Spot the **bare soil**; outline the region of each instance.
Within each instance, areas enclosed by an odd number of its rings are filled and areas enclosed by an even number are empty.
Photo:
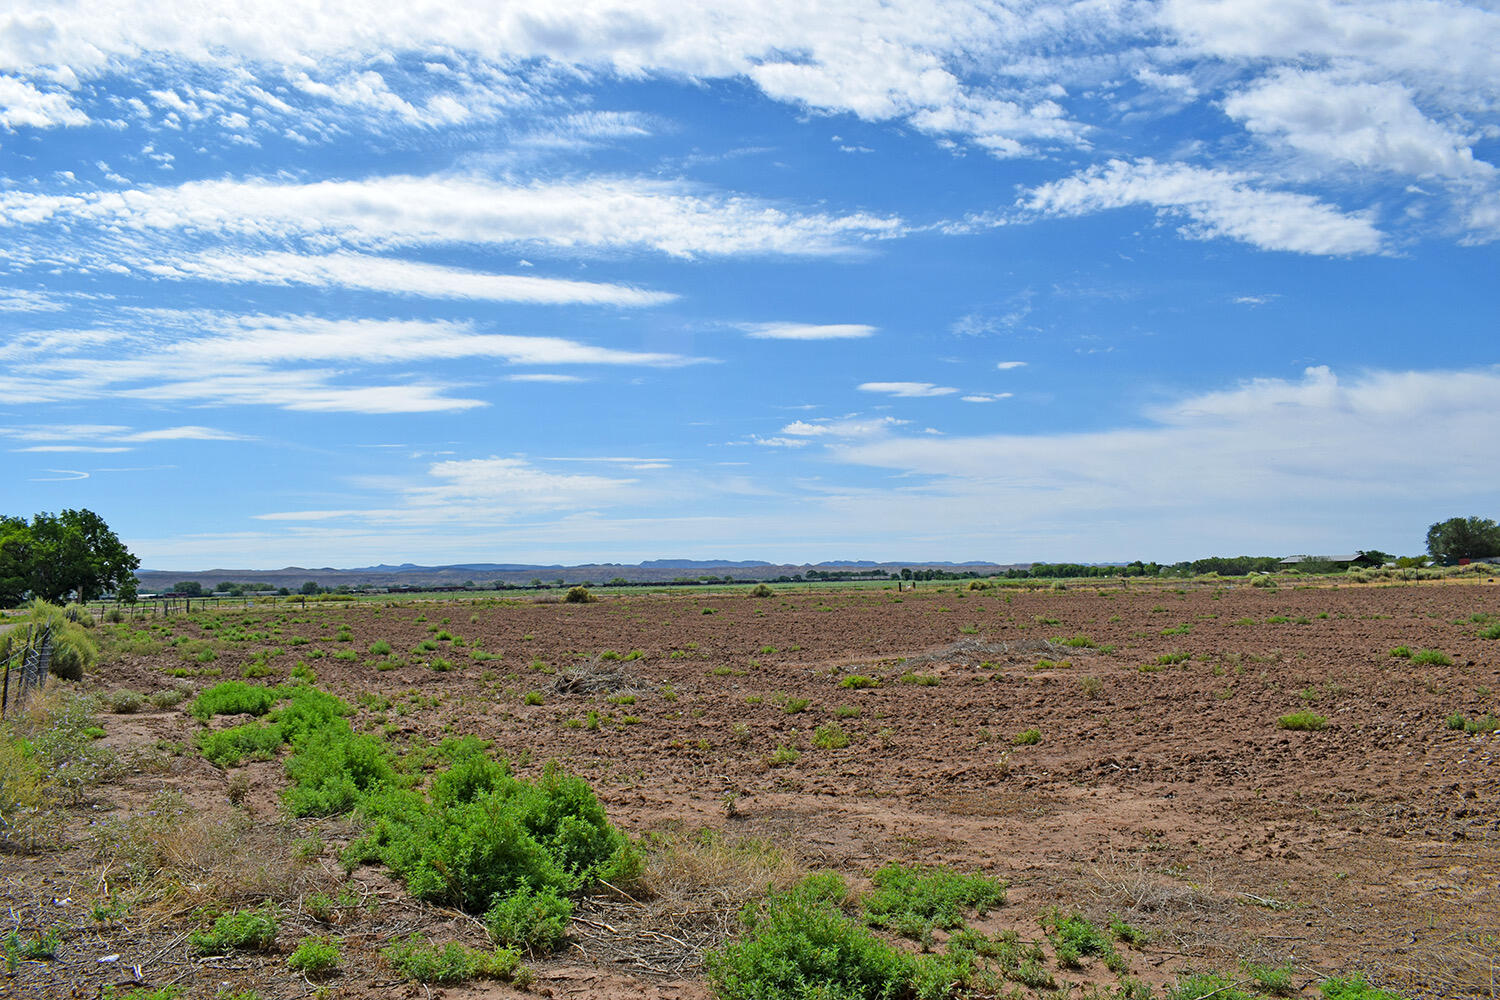
[[[428,746],[456,733],[485,736],[525,774],[556,758],[593,783],[614,822],[632,835],[720,830],[729,840],[767,839],[806,868],[835,868],[856,882],[892,860],[978,869],[1010,881],[1009,900],[980,925],[1036,935],[1036,918],[1054,904],[1102,919],[1115,912],[1155,935],[1130,955],[1134,976],[1160,986],[1187,968],[1235,971],[1240,960],[1294,964],[1304,996],[1321,976],[1355,970],[1414,997],[1491,996],[1500,946],[1500,775],[1497,736],[1450,729],[1446,718],[1500,712],[1500,641],[1481,639],[1482,615],[1500,622],[1500,584],[1285,588],[1144,586],[1035,591],[941,589],[812,591],[780,587],[771,599],[701,593],[633,596],[594,603],[452,602],[242,610],[168,623],[172,636],[210,640],[237,625],[241,641],[216,640],[218,675],[174,680],[165,671],[200,666],[174,649],[121,655],[90,679],[103,691],[203,687],[232,676],[269,648],[272,684],[305,659],[322,687],[360,705],[357,728],[386,730],[398,746]],[[261,997],[512,996],[514,988],[492,982],[429,990],[399,980],[377,951],[409,930],[480,945],[484,934],[471,917],[414,902],[378,867],[342,873],[336,852],[354,832],[345,821],[287,821],[278,808],[285,775],[275,760],[223,771],[191,751],[198,723],[180,709],[103,716],[108,742],[129,764],[72,812],[51,850],[0,857],[0,887],[17,928],[57,928],[63,943],[54,962],[26,962],[0,984],[0,996],[94,997],[105,984],[183,985],[193,997],[255,987]],[[119,823],[163,806],[162,790],[179,792],[185,816],[243,817],[236,879],[245,902],[271,894],[289,908],[274,953],[202,960],[188,954],[185,933],[202,924],[203,885],[100,922],[89,910],[110,891],[129,893],[128,862],[102,846]],[[700,951],[732,928],[733,900],[678,908],[607,894],[580,907],[567,948],[533,962],[535,996],[706,998]],[[314,984],[285,968],[292,945],[308,932],[344,937],[344,972]],[[347,894],[332,926],[317,923],[297,902],[319,888]],[[1308,709],[1328,719],[1321,732],[1281,729],[1277,718]],[[1419,665],[1389,653],[1398,646],[1443,651],[1452,665]],[[816,746],[814,730],[835,721],[851,739],[839,750]],[[379,671],[369,645],[384,639],[405,665]],[[854,673],[878,680],[872,688],[841,686]],[[1088,966],[1059,982],[1096,982]],[[253,857],[282,860],[255,875]],[[772,761],[781,747],[801,754],[792,762]],[[1012,741],[1035,727],[1034,746]]]

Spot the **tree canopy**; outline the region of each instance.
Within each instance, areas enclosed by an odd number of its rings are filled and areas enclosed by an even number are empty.
[[[31,597],[57,603],[72,599],[87,601],[111,592],[126,600],[134,600],[137,584],[134,572],[139,563],[100,516],[86,509],[64,510],[59,514],[37,513],[30,521],[16,516],[0,516],[0,607],[12,607]]]
[[[1451,563],[1464,558],[1472,559],[1500,556],[1500,526],[1494,520],[1472,516],[1468,517],[1456,517],[1430,525],[1426,538],[1428,551],[1434,559],[1444,563]]]

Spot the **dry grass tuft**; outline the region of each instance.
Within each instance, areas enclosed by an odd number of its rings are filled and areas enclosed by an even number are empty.
[[[219,819],[193,810],[178,792],[158,792],[143,813],[101,825],[93,838],[102,861],[121,866],[144,898],[175,910],[185,907],[239,905],[267,899],[282,901],[297,899],[314,882],[316,871],[298,850],[294,831],[287,826],[255,824],[239,810]]]
[[[653,976],[680,976],[701,966],[703,951],[720,945],[734,931],[738,914],[746,903],[789,887],[806,872],[794,856],[764,840],[732,837],[705,828],[693,833],[678,830],[649,834],[642,842],[647,866],[638,883],[612,895],[591,900],[577,911],[571,933],[587,942],[587,955],[624,961],[640,973]]]

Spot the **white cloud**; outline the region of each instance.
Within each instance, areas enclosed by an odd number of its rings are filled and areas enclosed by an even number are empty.
[[[515,382],[524,382],[548,384],[573,384],[587,381],[580,376],[552,373],[521,373],[504,376],[506,381]]]
[[[795,421],[781,429],[780,434],[798,437],[865,438],[886,434],[910,421],[884,415],[876,418],[849,418],[814,421]]]
[[[89,120],[88,116],[72,104],[67,93],[57,91],[43,92],[31,83],[12,76],[0,75],[0,127],[13,130],[20,127],[43,128],[86,125]]]
[[[1373,254],[1383,250],[1383,237],[1366,214],[1349,214],[1308,195],[1256,188],[1256,178],[1242,173],[1177,164],[1160,164],[1148,159],[1131,163],[1116,159],[1022,193],[1017,203],[1023,211],[1041,216],[1072,217],[1137,205],[1154,208],[1161,216],[1186,219],[1179,232],[1196,239],[1229,238],[1263,249],[1326,255]]]
[[[740,323],[738,328],[745,331],[749,337],[760,339],[803,340],[855,339],[867,338],[874,335],[878,328],[872,326],[859,324],[809,324],[788,322]]]
[[[159,277],[216,281],[230,283],[296,284],[323,287],[343,287],[431,297],[471,299],[553,305],[576,304],[631,307],[656,305],[677,299],[676,294],[640,289],[624,285],[539,277],[494,274],[394,258],[350,253],[306,255],[283,252],[249,253],[211,252],[146,264],[142,270]]]
[[[1141,521],[1171,510],[1216,520],[1215,509],[1238,512],[1285,504],[1318,504],[1357,520],[1359,510],[1411,497],[1432,481],[1461,485],[1466,496],[1492,495],[1500,485],[1489,444],[1500,435],[1500,412],[1492,404],[1500,395],[1500,369],[1445,372],[1370,372],[1345,382],[1325,367],[1309,368],[1301,380],[1258,379],[1149,410],[1146,426],[1082,433],[954,437],[941,441],[902,437],[833,446],[832,453],[845,461],[936,478],[935,492],[954,495],[980,491],[1015,516],[1114,518]]]
[[[250,242],[306,240],[372,249],[448,244],[538,246],[577,251],[647,249],[681,257],[735,255],[823,256],[850,252],[864,242],[901,235],[905,228],[899,219],[865,214],[802,213],[759,200],[704,190],[681,182],[599,178],[570,182],[509,185],[476,177],[446,176],[396,176],[302,184],[262,180],[197,181],[177,186],[61,195],[0,191],[0,226],[12,229],[49,223],[96,226],[108,234],[188,233]],[[327,265],[354,274],[374,266],[367,262]],[[132,249],[156,245],[156,236],[125,240]]]
[[[1012,397],[1012,393],[1005,392],[1003,393],[979,393],[964,395],[960,397],[962,401],[972,403],[989,403],[994,402]]]
[[[1417,107],[1411,89],[1397,81],[1361,82],[1348,80],[1338,72],[1283,68],[1231,95],[1224,103],[1225,111],[1263,139],[1284,144],[1320,161],[1367,171],[1389,171],[1417,176],[1492,177],[1496,170],[1491,164],[1474,158],[1470,138],[1430,119]]]
[[[859,391],[888,394],[899,397],[912,398],[942,396],[955,394],[959,392],[957,388],[941,386],[925,382],[867,382],[856,386]]]
[[[804,438],[798,437],[778,436],[764,437],[753,435],[748,439],[754,444],[764,447],[789,448],[793,449],[806,447],[810,442]]]
[[[589,365],[675,367],[704,360],[675,354],[599,347],[563,338],[484,333],[461,321],[335,320],[305,316],[248,316],[209,312],[120,310],[117,329],[22,334],[0,344],[0,360],[13,361],[10,375],[0,375],[0,392],[15,402],[47,402],[117,397],[162,402],[261,405],[320,412],[409,413],[467,409],[485,405],[483,400],[453,394],[454,386],[444,379],[406,373],[399,382],[363,369],[477,358],[515,365]],[[184,435],[203,429],[176,429]]]
[[[173,68],[188,63],[218,72],[230,90],[248,65],[279,72],[298,93],[263,101],[318,101],[427,129],[496,115],[484,100],[486,82],[503,92],[502,108],[532,95],[524,82],[509,79],[505,69],[530,64],[541,77],[553,66],[620,75],[748,79],[771,97],[831,114],[851,113],[870,120],[897,120],[934,134],[961,138],[1004,156],[1038,147],[1079,145],[1085,130],[1059,107],[1026,64],[1045,59],[1061,40],[1118,30],[1136,14],[1112,4],[1080,3],[1014,10],[974,0],[944,0],[924,5],[875,5],[849,0],[814,5],[727,0],[701,5],[585,0],[563,6],[533,2],[496,6],[475,2],[419,7],[398,4],[375,8],[338,0],[307,3],[261,0],[246,4],[216,0],[170,11],[134,0],[86,10],[57,7],[25,17],[13,14],[9,31],[0,32],[0,69],[36,70],[65,64],[84,77],[131,63]],[[386,56],[411,53],[424,57],[428,70],[422,84],[397,93]],[[423,96],[436,83],[453,89]]]
[[[1012,361],[1001,361],[996,364],[996,368],[1003,371],[1017,369],[1026,366],[1028,362],[1011,360]]]

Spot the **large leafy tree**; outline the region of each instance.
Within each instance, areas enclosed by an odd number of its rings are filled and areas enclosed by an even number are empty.
[[[1427,548],[1432,557],[1439,562],[1450,563],[1463,558],[1482,558],[1500,556],[1500,526],[1493,520],[1472,516],[1468,517],[1456,517],[1430,525],[1427,534]]]
[[[63,511],[59,514],[39,513],[29,521],[19,517],[0,516],[0,606],[13,606],[30,597],[59,603],[69,598],[87,601],[111,592],[126,600],[134,600],[137,584],[134,572],[139,563],[100,516],[86,509]]]

